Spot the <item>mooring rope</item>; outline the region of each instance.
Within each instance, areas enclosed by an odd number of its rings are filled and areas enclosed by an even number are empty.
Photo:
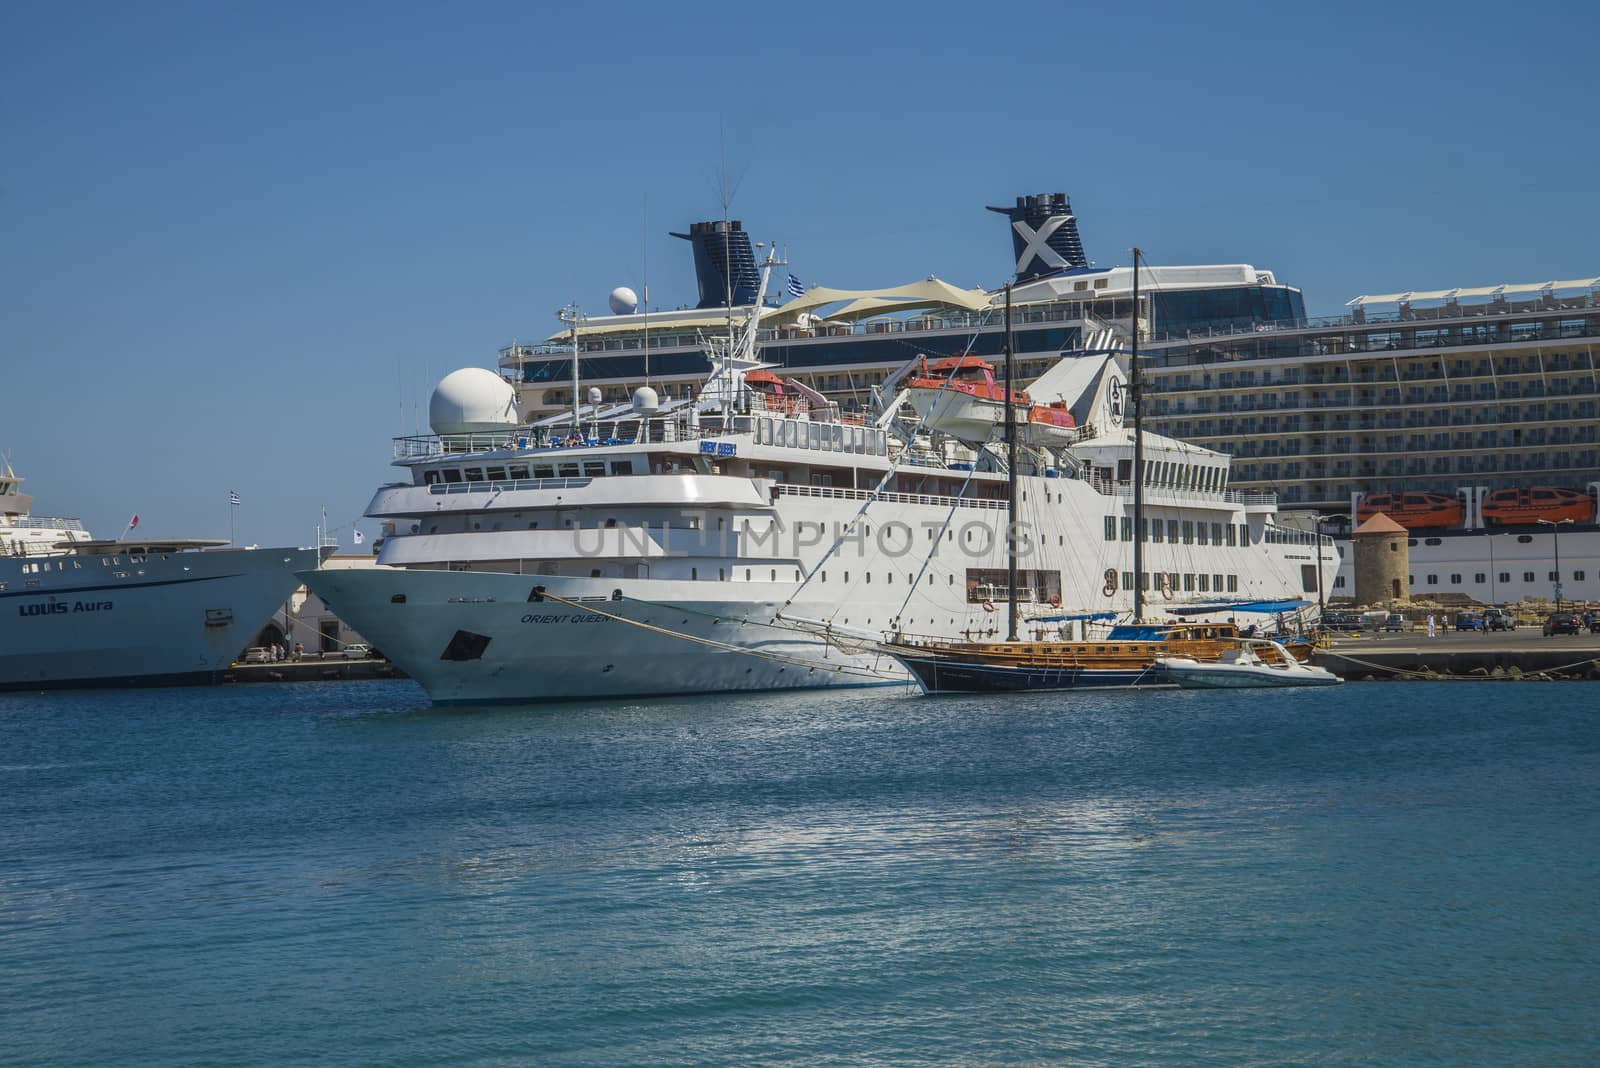
[[[841,664],[830,664],[755,649],[680,632],[606,611],[590,603],[574,601],[546,591],[540,594],[543,598],[583,612],[595,614],[654,633],[683,640],[691,643],[720,651],[734,653],[781,664],[886,681],[903,681],[903,676]],[[640,602],[675,611],[681,610],[673,606],[657,605],[653,602]],[[714,619],[734,618],[705,614]]]

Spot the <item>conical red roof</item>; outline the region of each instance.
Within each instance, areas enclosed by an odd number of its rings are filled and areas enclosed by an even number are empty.
[[[1408,533],[1407,529],[1380,511],[1356,528],[1353,536],[1400,534],[1404,535]]]

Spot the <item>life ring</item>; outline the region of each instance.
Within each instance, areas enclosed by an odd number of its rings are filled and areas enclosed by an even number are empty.
[[[1117,573],[1115,569],[1108,568],[1104,573],[1105,583],[1102,590],[1103,595],[1108,598],[1114,597],[1117,591]]]
[[[1049,606],[1057,608],[1061,606],[1061,597],[1058,595],[1051,595],[1048,599]]]
[[[991,613],[995,611],[995,606],[992,601],[987,600],[982,603],[983,611]]]
[[[1173,597],[1174,593],[1173,584],[1170,573],[1162,572],[1160,580],[1160,586],[1163,597],[1169,600]]]

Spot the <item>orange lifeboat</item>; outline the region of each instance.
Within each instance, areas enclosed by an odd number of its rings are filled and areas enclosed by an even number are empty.
[[[1357,509],[1356,520],[1358,524],[1381,512],[1406,529],[1444,528],[1459,525],[1464,519],[1464,510],[1460,500],[1442,494],[1427,492],[1369,494],[1363,498]]]
[[[1502,525],[1535,523],[1541,520],[1556,522],[1568,520],[1578,523],[1593,522],[1595,515],[1595,499],[1586,493],[1575,489],[1557,487],[1516,487],[1492,491],[1484,501],[1482,508],[1485,524]]]
[[[979,357],[967,355],[925,362],[918,375],[909,380],[906,387],[911,404],[922,415],[930,429],[945,432],[963,440],[982,442],[990,439],[995,428],[1004,424],[1007,393],[1002,383],[996,382],[993,366]],[[1023,430],[1023,440],[1037,445],[1062,445],[1075,437],[1075,422],[1065,403],[1035,404],[1024,390],[1011,390],[1010,399],[1015,408],[1012,418]]]
[[[809,400],[802,395],[777,375],[767,370],[758,369],[747,372],[744,376],[744,383],[751,390],[755,405],[760,410],[794,416],[809,414],[811,408]]]

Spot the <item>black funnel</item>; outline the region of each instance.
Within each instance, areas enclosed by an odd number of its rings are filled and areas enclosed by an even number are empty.
[[[1017,197],[1015,207],[990,207],[986,209],[1005,215],[1011,220],[1016,261],[1015,281],[1023,282],[1077,268],[1086,268],[1088,264],[1068,197],[1065,193],[1048,193]]]
[[[692,223],[688,234],[675,233],[671,235],[691,242],[699,292],[698,309],[728,306],[730,294],[733,307],[754,304],[759,287],[759,277],[751,242],[740,221],[719,221]]]

